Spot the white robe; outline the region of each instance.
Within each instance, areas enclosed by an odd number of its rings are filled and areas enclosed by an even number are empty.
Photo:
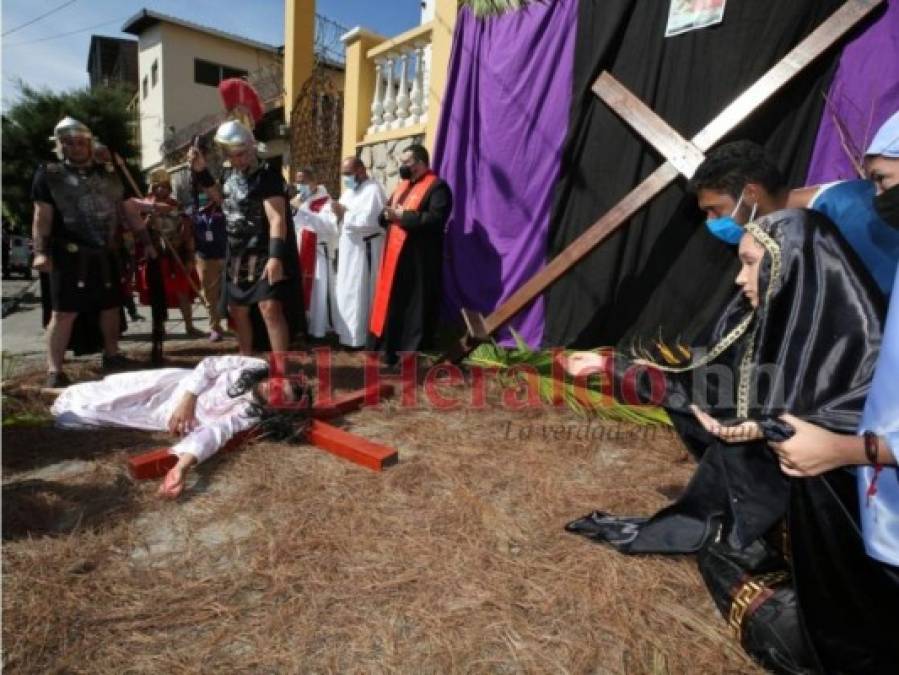
[[[294,224],[297,235],[297,240],[301,242],[301,232],[305,229],[315,232],[317,236],[314,278],[309,310],[307,314],[308,331],[313,337],[321,338],[336,330],[336,318],[337,312],[335,291],[336,285],[336,267],[339,231],[336,221],[330,211],[330,204],[326,204],[317,214],[309,208],[309,203],[328,196],[328,191],[320,184],[310,198],[300,204],[294,217]],[[331,217],[322,217],[327,213]]]
[[[378,182],[370,178],[355,189],[344,191],[339,200],[346,210],[340,229],[338,268],[336,284],[337,312],[337,330],[341,344],[351,347],[365,346],[368,337],[369,317],[386,232],[378,223],[378,218],[383,210],[386,200],[383,189]],[[328,218],[337,226],[337,221],[333,212],[321,213],[322,218]]]
[[[173,368],[139,371],[110,375],[99,381],[79,383],[66,388],[50,408],[57,425],[62,428],[77,428],[114,426],[154,431],[166,431],[172,413],[186,391],[197,395],[195,414],[198,422],[196,429],[182,438],[170,451],[179,456],[190,454],[200,463],[212,456],[234,435],[253,426],[257,419],[246,414],[252,391],[232,399],[226,392],[245,369],[265,367],[269,363],[259,358],[231,355],[206,357],[194,370]]]

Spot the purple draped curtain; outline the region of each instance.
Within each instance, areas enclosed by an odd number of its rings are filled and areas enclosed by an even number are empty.
[[[548,227],[554,189],[560,168],[561,151],[567,128],[572,87],[573,57],[576,32],[577,0],[531,3],[524,8],[494,18],[476,19],[467,7],[459,13],[434,155],[436,172],[453,188],[454,206],[446,231],[444,273],[444,310],[450,319],[458,322],[462,306],[488,314],[543,266],[546,256]],[[543,300],[539,298],[509,323],[533,348],[540,345],[543,327]],[[507,345],[511,335],[506,328],[497,337]]]
[[[886,10],[866,26],[844,49],[828,95],[830,102],[825,108],[808,172],[807,186],[838,180],[858,177],[842,144],[834,118],[839,119],[847,129],[849,138],[864,152],[876,131],[899,107],[899,0],[888,0]]]

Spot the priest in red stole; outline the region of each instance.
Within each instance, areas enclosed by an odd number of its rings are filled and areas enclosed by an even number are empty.
[[[430,169],[428,152],[422,145],[411,145],[401,155],[400,175],[401,179],[382,214],[379,223],[388,230],[371,315],[370,326],[374,347],[382,351],[385,364],[392,366],[398,362],[398,353],[433,349],[441,299],[442,259],[444,229],[452,207],[452,194],[449,186]]]

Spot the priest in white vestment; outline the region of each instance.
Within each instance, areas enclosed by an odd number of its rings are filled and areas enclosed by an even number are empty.
[[[268,363],[263,359],[234,355],[206,357],[195,369],[168,368],[113,374],[102,380],[71,385],[60,394],[51,408],[57,426],[63,428],[120,427],[153,431],[169,431],[182,437],[169,451],[179,459],[167,476],[160,491],[160,495],[175,498],[183,491],[184,478],[191,467],[208,459],[237,434],[258,425],[274,406],[288,409],[302,397],[302,391],[286,378],[268,378]]]
[[[314,274],[307,274],[304,268],[304,284],[312,283],[311,296],[308,303],[307,318],[308,333],[313,337],[322,338],[336,330],[336,270],[339,230],[335,217],[331,214],[329,193],[323,185],[315,184],[314,173],[311,169],[304,169],[296,173],[296,185],[297,195],[291,203],[296,209],[293,220],[300,248],[301,268],[307,258],[303,249],[314,242],[315,249],[314,262]]]
[[[341,344],[348,347],[364,347],[367,342],[371,304],[377,278],[384,241],[384,231],[378,223],[378,218],[384,207],[386,199],[383,189],[378,182],[369,177],[362,161],[355,157],[347,157],[341,164],[344,191],[338,202],[331,201],[329,209],[324,209],[320,217],[329,219],[340,228],[338,265],[336,285],[337,312],[336,327]]]

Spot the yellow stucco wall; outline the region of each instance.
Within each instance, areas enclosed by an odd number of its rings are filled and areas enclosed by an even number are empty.
[[[368,51],[387,39],[366,30],[356,28],[345,37],[346,60],[342,152],[343,157],[356,155],[356,146],[362,140],[371,120],[371,107],[374,93],[375,71],[371,61],[367,57]]]
[[[432,44],[430,85],[428,90],[429,104],[429,113],[425,138],[425,146],[432,152],[439,122],[439,117],[442,110],[444,92],[447,78],[452,46],[452,40],[458,13],[458,0],[436,0],[432,34]]]
[[[315,0],[285,0],[284,80],[285,100],[285,119],[290,120],[291,109],[303,84],[311,76],[314,59]]]
[[[357,27],[345,37],[346,57],[346,91],[344,108],[343,155],[355,154],[359,147],[370,143],[396,139],[422,133],[422,126],[411,127],[381,132],[373,136],[365,137],[371,116],[375,74],[374,62],[368,54],[372,49],[378,54],[382,48],[386,51],[395,42],[403,37],[386,38]],[[427,94],[429,103],[428,116],[424,129],[426,147],[432,151],[438,127],[452,46],[452,39],[458,12],[458,0],[437,0],[434,4],[434,18],[430,21],[431,49],[430,78]],[[412,35],[418,31],[414,29],[406,33]]]

